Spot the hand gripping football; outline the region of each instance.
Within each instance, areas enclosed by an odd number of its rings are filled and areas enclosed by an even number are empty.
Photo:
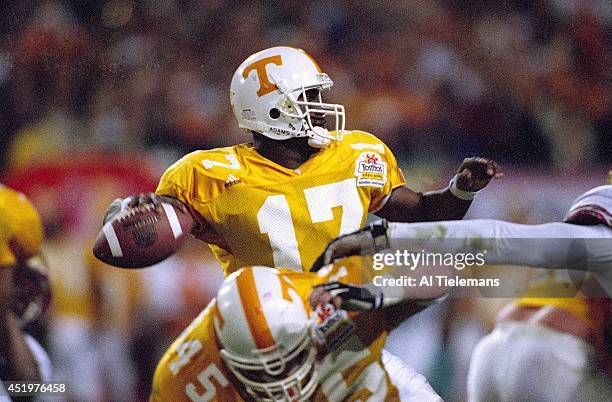
[[[158,210],[148,205],[138,208],[132,208],[118,214],[105,224],[96,239],[93,250],[95,257],[108,264],[119,267],[128,268],[143,268],[161,262],[179,250],[193,226],[193,219],[189,211],[183,211],[169,203],[163,202]]]

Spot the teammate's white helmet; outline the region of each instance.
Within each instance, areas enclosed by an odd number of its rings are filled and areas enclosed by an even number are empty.
[[[345,124],[344,106],[337,104],[323,103],[320,91],[331,87],[334,83],[327,74],[323,73],[317,63],[303,50],[290,47],[281,46],[263,50],[248,57],[238,68],[234,74],[230,89],[230,100],[235,115],[241,128],[254,131],[276,140],[283,140],[296,137],[309,137],[309,144],[314,147],[323,147],[333,140],[341,140],[344,132]],[[335,129],[331,132],[321,125],[325,116],[333,116],[335,120]],[[315,100],[310,90],[314,90]]]
[[[585,225],[604,224],[612,228],[612,185],[603,185],[590,190],[578,197],[572,204],[564,219],[565,222]]]
[[[247,393],[258,401],[308,401],[319,383],[315,370],[316,349],[312,340],[307,312],[301,299],[291,282],[277,270],[265,267],[246,267],[229,276],[220,287],[216,301],[218,310],[214,322],[215,329],[222,348],[220,354],[225,363],[235,376],[245,387]]]

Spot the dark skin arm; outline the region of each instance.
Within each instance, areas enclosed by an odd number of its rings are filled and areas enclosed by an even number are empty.
[[[404,186],[393,189],[390,197],[384,207],[375,214],[378,216],[393,222],[417,222],[434,221],[457,220],[463,218],[471,205],[471,201],[462,200],[454,196],[449,189],[438,190],[425,193],[418,193]]]
[[[10,307],[13,293],[13,273],[14,267],[0,266],[0,345],[3,345],[0,349],[0,377],[3,380],[17,380],[40,381],[41,379],[37,364],[26,342],[23,334],[15,316]]]
[[[404,186],[393,190],[386,204],[376,215],[393,222],[414,222],[456,220],[463,218],[471,205],[471,201],[461,199],[452,194],[449,188],[423,193],[417,193]],[[457,173],[457,186],[460,190],[472,192],[479,191],[487,185],[492,178],[498,178],[502,176],[501,168],[495,162],[485,158],[465,158]]]

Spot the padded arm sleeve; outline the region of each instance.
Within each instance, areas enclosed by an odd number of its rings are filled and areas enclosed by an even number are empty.
[[[486,264],[507,264],[558,269],[568,269],[568,262],[577,261],[588,261],[588,265],[582,265],[583,269],[587,267],[592,271],[605,269],[609,271],[612,265],[612,230],[602,225],[592,226],[584,226],[562,223],[553,223],[538,225],[525,225],[493,220],[467,220],[424,223],[390,223],[388,231],[389,243],[392,249],[443,251],[447,253],[460,252],[480,252],[487,249]],[[582,269],[579,265],[572,265],[572,269]]]

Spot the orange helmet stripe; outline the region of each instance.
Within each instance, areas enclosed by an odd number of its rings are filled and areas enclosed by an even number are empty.
[[[319,65],[314,59],[311,55],[302,49],[290,46],[286,46],[288,47],[302,52],[303,53],[312,61],[316,68],[319,73],[322,73],[322,71]]]
[[[281,284],[282,296],[286,301],[292,302],[293,300],[292,296],[289,293],[289,289],[293,288],[293,286],[289,283],[287,278],[283,275],[278,275]]]
[[[260,84],[260,87],[257,92],[258,98],[278,89],[275,83],[270,82],[266,68],[268,64],[282,65],[283,63],[282,59],[280,55],[275,55],[273,56],[267,57],[256,61],[252,63],[245,67],[242,73],[242,77],[245,79],[247,78],[251,71],[255,70]]]
[[[218,306],[218,303],[215,302],[213,312],[214,316],[218,319],[220,329],[223,329],[225,322],[225,321],[222,316]]]
[[[251,269],[246,269],[238,275],[236,281],[243,309],[248,326],[257,348],[262,349],[270,347],[274,345],[275,341],[265,318],[255,283],[253,272]]]

